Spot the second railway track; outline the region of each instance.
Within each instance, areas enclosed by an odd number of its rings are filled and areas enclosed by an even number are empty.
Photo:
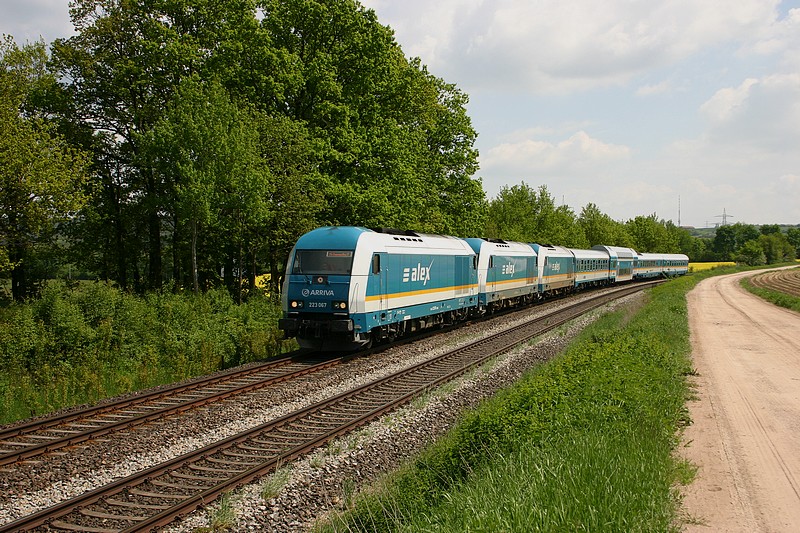
[[[112,433],[154,421],[211,403],[330,367],[341,362],[342,357],[319,360],[286,357],[230,373],[205,378],[102,405],[41,419],[0,430],[0,466],[7,465],[88,441]]]
[[[271,472],[279,464],[297,457],[337,436],[369,422],[404,403],[533,337],[537,336],[613,299],[645,287],[642,283],[589,299],[533,321],[451,351],[438,357],[295,412],[273,421],[158,465],[85,494],[0,527],[0,532],[32,529],[105,532],[120,531],[143,531],[166,525],[177,517],[209,502],[220,494]]]

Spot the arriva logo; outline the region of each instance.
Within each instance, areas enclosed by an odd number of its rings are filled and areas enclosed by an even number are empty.
[[[425,286],[431,277],[431,269],[433,262],[432,260],[428,267],[423,267],[420,263],[415,267],[407,267],[403,269],[403,283],[422,281]]]
[[[317,296],[334,296],[334,291],[331,289],[314,289],[316,290],[302,289],[302,297]]]

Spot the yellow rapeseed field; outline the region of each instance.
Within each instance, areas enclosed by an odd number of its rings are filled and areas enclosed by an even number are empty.
[[[705,270],[709,270],[717,267],[726,266],[735,266],[736,262],[690,262],[688,266],[689,266],[689,272],[697,272]]]

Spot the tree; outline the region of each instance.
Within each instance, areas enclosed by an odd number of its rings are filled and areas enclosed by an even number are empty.
[[[260,155],[257,123],[247,110],[242,110],[230,100],[224,89],[217,82],[203,83],[196,76],[183,79],[165,115],[141,141],[144,151],[151,157],[152,171],[159,176],[158,180],[170,186],[173,202],[165,206],[171,214],[174,222],[173,235],[182,235],[185,228],[189,233],[192,286],[195,292],[199,291],[197,252],[198,237],[212,228],[225,228],[236,242],[248,228],[261,225],[267,217],[269,209],[268,200],[271,185],[268,172]],[[173,247],[180,249],[180,240],[175,238]],[[175,259],[180,262],[180,254],[176,253]]]
[[[666,221],[658,221],[656,213],[646,217],[642,216],[635,217],[627,222],[625,226],[633,242],[633,246],[638,252],[647,253],[679,253],[679,249],[678,240],[675,234],[668,231]]]
[[[500,238],[507,240],[545,244],[554,244],[573,247],[587,247],[586,238],[571,209],[566,206],[555,206],[555,202],[544,184],[536,190],[524,183],[510,187],[504,187],[490,205],[487,220],[487,233],[489,237]]]
[[[589,202],[582,210],[577,222],[583,230],[588,242],[588,246],[603,245],[623,246],[628,247],[633,246],[624,224],[614,220],[606,214],[601,212],[595,204]]]
[[[791,245],[795,247],[796,251],[795,257],[800,257],[800,227],[798,228],[789,228],[787,232],[787,239]]]
[[[0,208],[0,271],[10,272],[13,298],[20,301],[29,295],[30,283],[27,274],[30,255],[34,246],[45,243],[51,238],[56,225],[69,219],[83,206],[86,200],[87,161],[85,155],[71,147],[44,118],[27,116],[24,111],[27,100],[34,87],[53,82],[54,78],[44,68],[47,58],[44,42],[26,45],[20,50],[9,37],[0,44]]]
[[[78,35],[53,43],[54,61],[60,76],[69,82],[66,88],[74,108],[73,121],[92,129],[95,136],[96,185],[102,192],[85,221],[85,231],[114,245],[118,266],[116,274],[125,283],[128,268],[134,269],[134,278],[140,278],[140,258],[146,258],[146,287],[158,288],[162,285],[164,265],[162,236],[168,228],[163,213],[171,193],[169,186],[161,181],[142,153],[141,135],[149,132],[160,118],[183,78],[198,73],[205,79],[213,68],[223,70],[227,80],[237,77],[239,65],[248,60],[247,38],[258,31],[254,2],[250,0],[175,2],[156,0],[77,0],[71,4],[70,14]]]
[[[795,259],[795,249],[789,242],[786,236],[779,232],[777,233],[770,233],[761,235],[757,241],[760,245],[765,255],[767,264],[791,261]]]
[[[291,119],[302,121],[319,148],[319,173],[329,186],[325,189],[326,209],[320,216],[328,223],[407,227],[428,231],[471,232],[480,229],[485,200],[480,182],[470,177],[477,167],[477,153],[473,146],[476,136],[465,110],[467,97],[453,86],[430,75],[418,61],[408,61],[394,39],[392,30],[378,23],[374,12],[348,0],[327,1],[311,0],[270,0],[262,3],[264,17],[262,25],[271,44],[281,50],[298,67],[296,83],[287,86],[281,109]]]
[[[716,255],[718,260],[727,261],[732,259],[734,254],[737,249],[737,241],[735,228],[732,226],[721,226],[717,228],[713,242],[712,248]]]
[[[761,235],[765,235],[778,234],[780,233],[780,226],[776,224],[768,224],[766,225],[760,225],[760,231]]]
[[[738,252],[736,259],[737,262],[741,262],[751,266],[764,265],[767,261],[766,256],[760,244],[757,240],[752,240],[745,243],[743,247]]]

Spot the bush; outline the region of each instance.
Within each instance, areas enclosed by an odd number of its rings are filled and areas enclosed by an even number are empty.
[[[280,312],[278,302],[257,295],[244,304],[236,305],[225,290],[216,290],[201,295],[187,294],[150,294],[143,298],[122,292],[107,283],[88,282],[72,289],[61,283],[51,283],[44,290],[40,299],[24,304],[15,304],[0,310],[0,413],[1,424],[71,405],[96,401],[101,398],[200,375],[252,361],[271,357],[295,346],[282,340],[276,323]]]

